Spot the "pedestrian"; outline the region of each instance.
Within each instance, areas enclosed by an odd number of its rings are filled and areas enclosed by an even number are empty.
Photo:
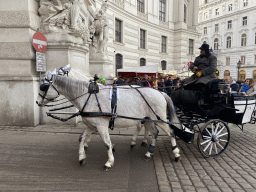
[[[166,93],[166,90],[164,78],[163,77],[160,81],[159,83],[158,81],[158,90]]]
[[[133,80],[132,85],[135,85],[142,86],[142,83],[140,81],[140,77],[136,76],[134,78],[134,82]]]
[[[113,80],[113,85],[116,84],[117,84],[117,78],[115,76]]]
[[[116,85],[123,85],[125,81],[125,78],[123,76],[119,77],[119,78],[116,83],[118,84]]]
[[[153,87],[152,83],[149,79],[148,75],[146,74],[145,73],[144,77],[141,82],[143,87]]]
[[[165,85],[168,96],[169,94],[170,96],[171,92],[173,84],[172,78],[170,75],[166,81],[165,80]]]

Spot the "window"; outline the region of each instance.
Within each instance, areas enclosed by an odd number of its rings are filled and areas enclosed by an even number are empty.
[[[193,49],[194,47],[194,40],[193,39],[189,39],[189,54],[192,55],[193,55],[194,51]]]
[[[226,65],[229,66],[230,64],[230,57],[226,57]]]
[[[205,0],[205,4],[208,3],[208,0]]]
[[[247,35],[246,34],[242,34],[241,41],[241,46],[246,46]]]
[[[205,12],[204,15],[204,19],[208,19],[208,12]]]
[[[229,76],[230,76],[230,71],[229,70],[225,70],[224,73],[224,79]]]
[[[218,32],[219,30],[219,24],[215,24],[215,32]]]
[[[166,52],[167,42],[167,37],[166,36],[162,36],[161,40],[162,38],[161,43],[161,51],[162,53],[166,53],[167,51]]]
[[[144,0],[137,0],[137,10],[143,13],[144,13]]]
[[[218,41],[218,38],[215,38],[214,41],[214,50],[217,50],[219,46],[218,43],[219,39]]]
[[[243,0],[243,5],[244,7],[248,6],[248,0]]]
[[[227,43],[226,48],[231,48],[231,37],[229,35],[227,38]]]
[[[121,54],[116,54],[115,58],[116,60],[116,77],[117,75],[117,69],[122,69],[123,67],[123,58]]]
[[[140,30],[140,48],[146,49],[144,48],[146,48],[146,44],[145,46],[146,42],[146,31],[141,29]]]
[[[121,36],[122,32],[122,21],[121,21],[117,19],[115,19],[115,41],[120,42],[122,41],[122,34]]]
[[[247,25],[247,16],[246,16],[242,18],[244,19],[243,20],[242,24],[243,26]]]
[[[245,71],[240,71],[239,74],[239,80],[244,81],[245,81],[246,77],[246,75]]]
[[[207,32],[207,27],[204,27],[204,33],[206,36]]]
[[[254,71],[253,74],[253,79],[255,79],[256,77],[256,71]]]
[[[228,11],[232,11],[232,4],[229,4],[228,7]]]
[[[241,56],[241,61],[242,65],[246,65],[245,64],[246,57],[245,56]]]
[[[186,11],[187,13],[187,8],[185,4],[184,5],[184,21],[186,24],[186,18],[187,16]]]
[[[165,18],[166,6],[166,0],[160,0],[159,3],[159,20],[165,22]]]
[[[162,60],[164,61],[161,61],[161,64],[162,70],[166,70],[167,68],[166,61]]]
[[[219,15],[219,9],[218,7],[215,11],[215,15]]]
[[[229,20],[228,23],[228,29],[231,29],[232,27],[232,20]]]
[[[146,59],[144,58],[140,58],[140,66],[146,66]]]

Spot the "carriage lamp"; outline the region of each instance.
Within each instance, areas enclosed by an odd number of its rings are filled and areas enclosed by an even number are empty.
[[[240,60],[240,58],[237,64],[237,67],[238,71],[237,80],[239,80],[239,71],[241,67],[241,63],[242,64]]]

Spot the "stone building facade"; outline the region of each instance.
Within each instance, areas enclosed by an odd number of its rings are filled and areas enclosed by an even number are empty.
[[[218,59],[218,64],[219,78],[223,78],[230,75],[234,79],[238,79],[238,70],[239,72],[239,79],[243,80],[246,78],[256,78],[256,25],[255,21],[256,13],[256,1],[252,0],[199,0],[199,30],[201,34],[201,43],[206,42],[212,47],[214,53]],[[237,63],[241,60],[241,68],[237,68]]]
[[[172,70],[181,71],[185,63],[192,61],[199,52],[197,48],[200,47],[199,34],[196,28],[198,21],[198,0],[109,0],[106,13],[109,28],[108,32],[107,45],[107,49],[102,56],[100,60],[91,52],[93,43],[87,42],[87,30],[92,23],[96,13],[102,8],[103,0],[77,0],[73,1],[67,0],[0,0],[0,65],[1,69],[0,74],[0,94],[1,98],[0,125],[10,125],[35,126],[41,123],[60,123],[57,121],[52,121],[41,115],[40,109],[35,102],[37,98],[39,90],[39,74],[36,70],[36,52],[32,45],[32,37],[37,30],[44,32],[48,42],[48,47],[46,51],[46,56],[47,70],[52,70],[70,64],[75,71],[80,75],[84,77],[92,76],[97,71],[104,72],[100,75],[110,78],[115,77],[117,68],[136,67],[143,65],[148,65],[159,64],[159,66],[163,66],[166,72]],[[71,10],[71,19],[70,23],[64,17],[68,10]],[[48,23],[47,14],[57,10],[56,14],[50,15],[53,23]],[[78,29],[74,19],[76,19],[80,27],[78,31]],[[86,33],[81,33],[82,28],[86,29]],[[42,20],[47,24],[50,26],[42,25]],[[80,14],[75,14],[78,9]],[[76,123],[76,120],[70,123]],[[39,11],[40,7],[44,8]],[[55,7],[51,7],[53,3]]]

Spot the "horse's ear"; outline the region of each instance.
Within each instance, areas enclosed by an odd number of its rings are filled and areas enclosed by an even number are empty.
[[[49,89],[49,84],[41,84],[40,86],[40,90],[45,92],[46,91]]]

